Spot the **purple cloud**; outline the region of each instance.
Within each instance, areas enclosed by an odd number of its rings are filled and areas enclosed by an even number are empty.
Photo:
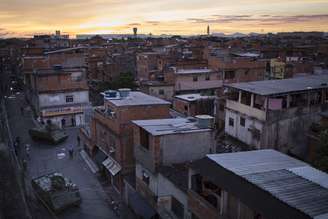
[[[193,22],[194,23],[200,23],[204,24],[209,23],[222,23],[243,22],[257,22],[266,25],[270,24],[285,23],[287,22],[292,23],[298,23],[321,20],[322,21],[328,21],[328,14],[320,14],[316,15],[300,15],[290,16],[268,15],[262,15],[258,16],[246,15],[214,15],[210,18],[190,18],[186,20]]]

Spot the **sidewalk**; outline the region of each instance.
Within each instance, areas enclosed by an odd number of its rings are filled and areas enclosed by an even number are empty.
[[[8,109],[8,103],[13,99],[6,99],[3,103],[1,100],[1,108],[2,116],[1,114],[2,125],[3,131],[6,130],[6,136],[7,140],[8,150],[10,154],[12,162],[12,167],[10,168],[14,170],[11,173],[15,175],[18,182],[18,187],[16,193],[18,194],[18,198],[21,194],[20,201],[15,202],[18,207],[22,202],[25,207],[20,208],[26,208],[26,212],[27,217],[31,218],[30,210],[30,200],[28,196],[29,189],[25,177],[25,171],[22,167],[22,160],[24,159],[25,155],[23,148],[24,143],[20,138],[20,144],[15,150],[13,144],[13,139],[18,136],[19,132],[13,128],[12,124],[13,114],[13,109]],[[19,104],[24,104],[24,101],[20,101]],[[16,106],[16,112],[18,108],[21,106]],[[12,186],[14,186],[14,182],[11,182]]]
[[[11,129],[14,136],[13,137],[19,136],[21,140],[21,145],[30,144],[31,146],[30,157],[27,163],[28,170],[25,175],[26,180],[25,180],[28,196],[28,203],[34,219],[53,218],[49,213],[34,197],[30,182],[31,178],[37,176],[54,171],[59,171],[76,183],[80,189],[80,193],[82,198],[82,202],[79,208],[71,208],[67,209],[59,215],[56,215],[56,218],[65,219],[87,219],[91,218],[98,219],[110,218],[114,219],[118,218],[109,206],[108,202],[109,198],[106,195],[96,176],[88,170],[88,166],[93,164],[86,165],[81,156],[77,156],[73,159],[69,159],[66,149],[71,145],[77,145],[76,138],[77,128],[71,128],[66,130],[69,135],[67,140],[57,145],[50,145],[46,143],[32,140],[29,135],[28,130],[38,125],[37,121],[33,119],[33,113],[27,105],[24,105],[25,109],[23,115],[20,110],[21,103],[25,104],[23,96],[8,100],[8,110]],[[66,155],[62,158],[58,157],[59,152]],[[25,158],[25,153],[23,149],[21,158]],[[80,149],[76,147],[76,152]]]
[[[106,194],[109,199],[108,200],[109,204],[113,210],[114,211],[116,212],[117,216],[123,219],[132,219],[136,218],[136,217],[126,204],[123,201],[120,194],[111,186],[107,180],[102,178],[99,176],[97,177]],[[86,163],[93,174],[97,174],[99,172],[99,168],[98,167],[87,153],[83,150],[82,151],[81,149],[80,154],[82,158]]]

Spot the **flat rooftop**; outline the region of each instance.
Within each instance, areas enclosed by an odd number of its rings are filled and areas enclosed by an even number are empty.
[[[180,118],[173,118],[171,119],[166,119],[144,120],[139,120],[131,121],[135,124],[140,127],[144,129],[151,134],[155,136],[162,135],[174,134],[179,133],[187,133],[194,132],[209,131],[212,129],[208,129],[200,128],[197,124],[197,123],[194,119]]]
[[[214,169],[219,168],[224,168],[230,173],[234,174],[241,177],[240,185],[235,184],[233,190],[242,189],[245,180],[249,183],[254,185],[269,194],[273,197],[291,207],[300,211],[304,214],[316,219],[328,219],[328,174],[322,172],[312,167],[305,163],[274,150],[255,150],[257,151],[238,152],[234,153],[216,154],[207,155],[207,158],[213,167]],[[202,168],[205,171],[212,167],[207,165]],[[266,205],[266,200],[261,200],[264,202],[257,205]],[[244,199],[250,199],[245,195]],[[218,170],[213,170],[214,173]],[[254,189],[254,195],[256,196],[255,191]],[[222,182],[223,180],[217,180]]]
[[[52,51],[46,52],[45,51],[45,55],[59,53],[67,52],[81,49],[87,49],[87,47],[81,46],[79,47],[74,47],[62,49]]]
[[[193,94],[178,95],[174,97],[180,99],[187,101],[190,101],[188,102],[204,99],[215,99],[215,96],[202,95],[198,93],[195,93]]]
[[[284,94],[292,92],[298,92],[317,89],[328,88],[328,75],[312,75],[310,76],[294,78],[279,80],[271,80],[259,81],[239,83],[234,83],[229,85],[225,85],[225,87],[237,89],[264,96]]]
[[[203,74],[215,72],[213,70],[209,69],[179,69],[177,70],[176,70],[175,74]]]
[[[36,69],[36,71],[33,71],[33,74],[41,75],[58,74],[70,74],[74,72],[82,72],[86,69],[83,67],[64,67],[60,66],[58,69],[52,68]]]
[[[122,98],[112,99],[105,98],[105,101],[108,101],[112,103],[117,106],[129,106],[148,105],[170,105],[171,103],[167,101],[163,100],[159,98],[148,95],[141,92],[135,91],[130,91],[127,97]]]

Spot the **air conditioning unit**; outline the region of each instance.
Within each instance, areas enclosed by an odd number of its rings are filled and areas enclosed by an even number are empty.
[[[111,117],[115,117],[116,113],[112,111],[110,112],[111,116]]]

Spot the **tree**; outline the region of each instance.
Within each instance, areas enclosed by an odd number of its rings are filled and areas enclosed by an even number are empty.
[[[127,73],[121,73],[117,81],[117,83],[118,87],[116,88],[130,88],[132,89],[136,88],[136,84],[134,78],[134,76],[129,72],[125,72]]]
[[[319,169],[328,173],[328,128],[320,133],[319,148],[316,155],[315,166]]]
[[[124,72],[126,73],[121,73],[118,78],[113,80],[109,82],[102,82],[97,85],[96,92],[102,92],[106,90],[116,90],[120,88],[126,88],[135,89],[137,86],[135,82],[133,74],[129,72]]]

